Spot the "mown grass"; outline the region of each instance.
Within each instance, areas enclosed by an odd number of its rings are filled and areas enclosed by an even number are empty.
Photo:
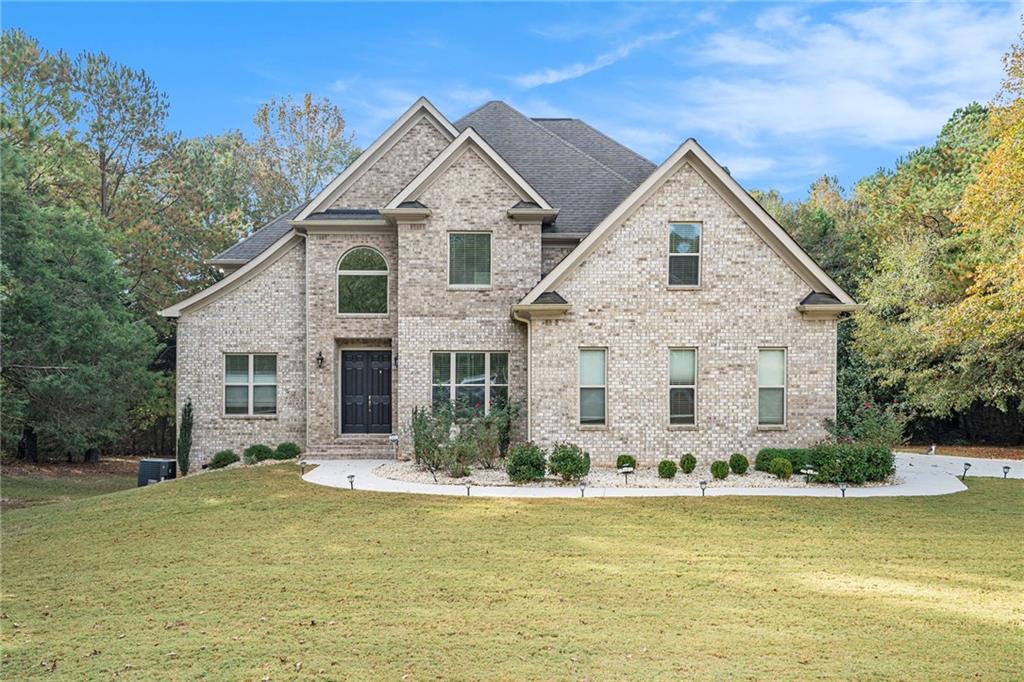
[[[673,678],[1012,679],[1024,668],[1024,484],[1017,481],[967,479],[971,490],[951,497],[893,499],[704,498],[588,500],[496,500],[355,493],[304,484],[292,464],[211,473],[177,482],[53,505],[9,511],[3,516],[2,678],[17,679],[36,674],[69,679],[355,679],[574,679]]]
[[[116,473],[84,476],[75,474],[59,475],[9,475],[5,474],[0,477],[0,494],[7,505],[14,506],[23,506],[75,499],[109,493],[134,487],[138,484],[135,476]]]

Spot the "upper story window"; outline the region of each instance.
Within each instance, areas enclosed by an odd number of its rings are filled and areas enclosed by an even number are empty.
[[[759,348],[757,373],[758,377],[758,423],[762,426],[785,426],[786,402],[786,350],[781,348]]]
[[[224,391],[224,412],[228,415],[276,415],[277,381],[277,356],[272,354],[225,354]]]
[[[696,287],[700,285],[700,261],[702,224],[688,221],[687,223],[669,223],[669,266],[668,285],[676,287]]]
[[[448,281],[450,287],[481,288],[489,287],[491,283],[491,233],[469,232],[449,232],[449,256]]]
[[[388,268],[385,260],[379,252],[369,247],[359,247],[351,250],[343,256],[338,265],[338,313],[343,314],[386,314],[388,310]]]

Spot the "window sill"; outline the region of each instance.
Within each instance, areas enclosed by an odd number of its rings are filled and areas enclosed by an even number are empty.
[[[787,425],[761,425],[759,424],[756,428],[757,431],[767,432],[774,431],[784,431],[788,430]]]
[[[666,427],[668,431],[698,431],[698,425],[694,424],[670,424]]]
[[[278,418],[278,414],[258,415],[228,414],[223,414],[222,417],[226,419],[237,420],[275,420]]]
[[[492,285],[448,285],[448,291],[483,291],[492,289]]]
[[[603,431],[608,429],[608,424],[577,424],[577,431]]]
[[[374,319],[385,319],[390,317],[390,313],[337,313],[338,318]]]
[[[666,289],[670,291],[696,291],[702,289],[702,285],[667,285]]]

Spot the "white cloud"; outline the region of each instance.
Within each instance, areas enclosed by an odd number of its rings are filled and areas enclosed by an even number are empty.
[[[599,55],[594,59],[588,62],[579,62],[558,68],[548,68],[514,77],[512,81],[521,87],[530,88],[542,85],[549,85],[577,78],[606,67],[624,59],[637,49],[653,44],[666,41],[679,35],[681,31],[661,32],[642,36],[620,46],[611,51]]]

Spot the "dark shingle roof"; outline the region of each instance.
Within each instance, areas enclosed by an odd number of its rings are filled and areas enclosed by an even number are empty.
[[[561,295],[556,292],[550,291],[540,294],[534,302],[540,304],[565,304],[568,302]]]
[[[838,304],[842,303],[839,299],[832,295],[827,293],[811,292],[801,301],[801,305],[819,305]]]
[[[306,220],[360,220],[381,218],[378,210],[373,208],[332,208],[321,212],[313,213],[307,216]]]
[[[491,101],[454,123],[460,131],[471,127],[478,133],[541,194],[550,205],[559,210],[559,215],[547,231],[558,232],[586,232],[591,230],[633,191],[638,184],[635,171],[630,171],[634,178],[626,176],[587,153],[551,130],[500,101]],[[577,138],[590,140],[589,145],[595,149],[599,146],[590,133],[581,133]],[[559,127],[580,133],[581,127],[574,125]]]
[[[213,261],[225,260],[230,261],[247,261],[256,257],[280,239],[292,229],[289,223],[303,208],[304,204],[296,207],[275,218],[246,238],[214,257]]]
[[[581,120],[569,118],[534,118],[532,120],[637,185],[641,184],[657,167],[652,162],[597,130]]]

